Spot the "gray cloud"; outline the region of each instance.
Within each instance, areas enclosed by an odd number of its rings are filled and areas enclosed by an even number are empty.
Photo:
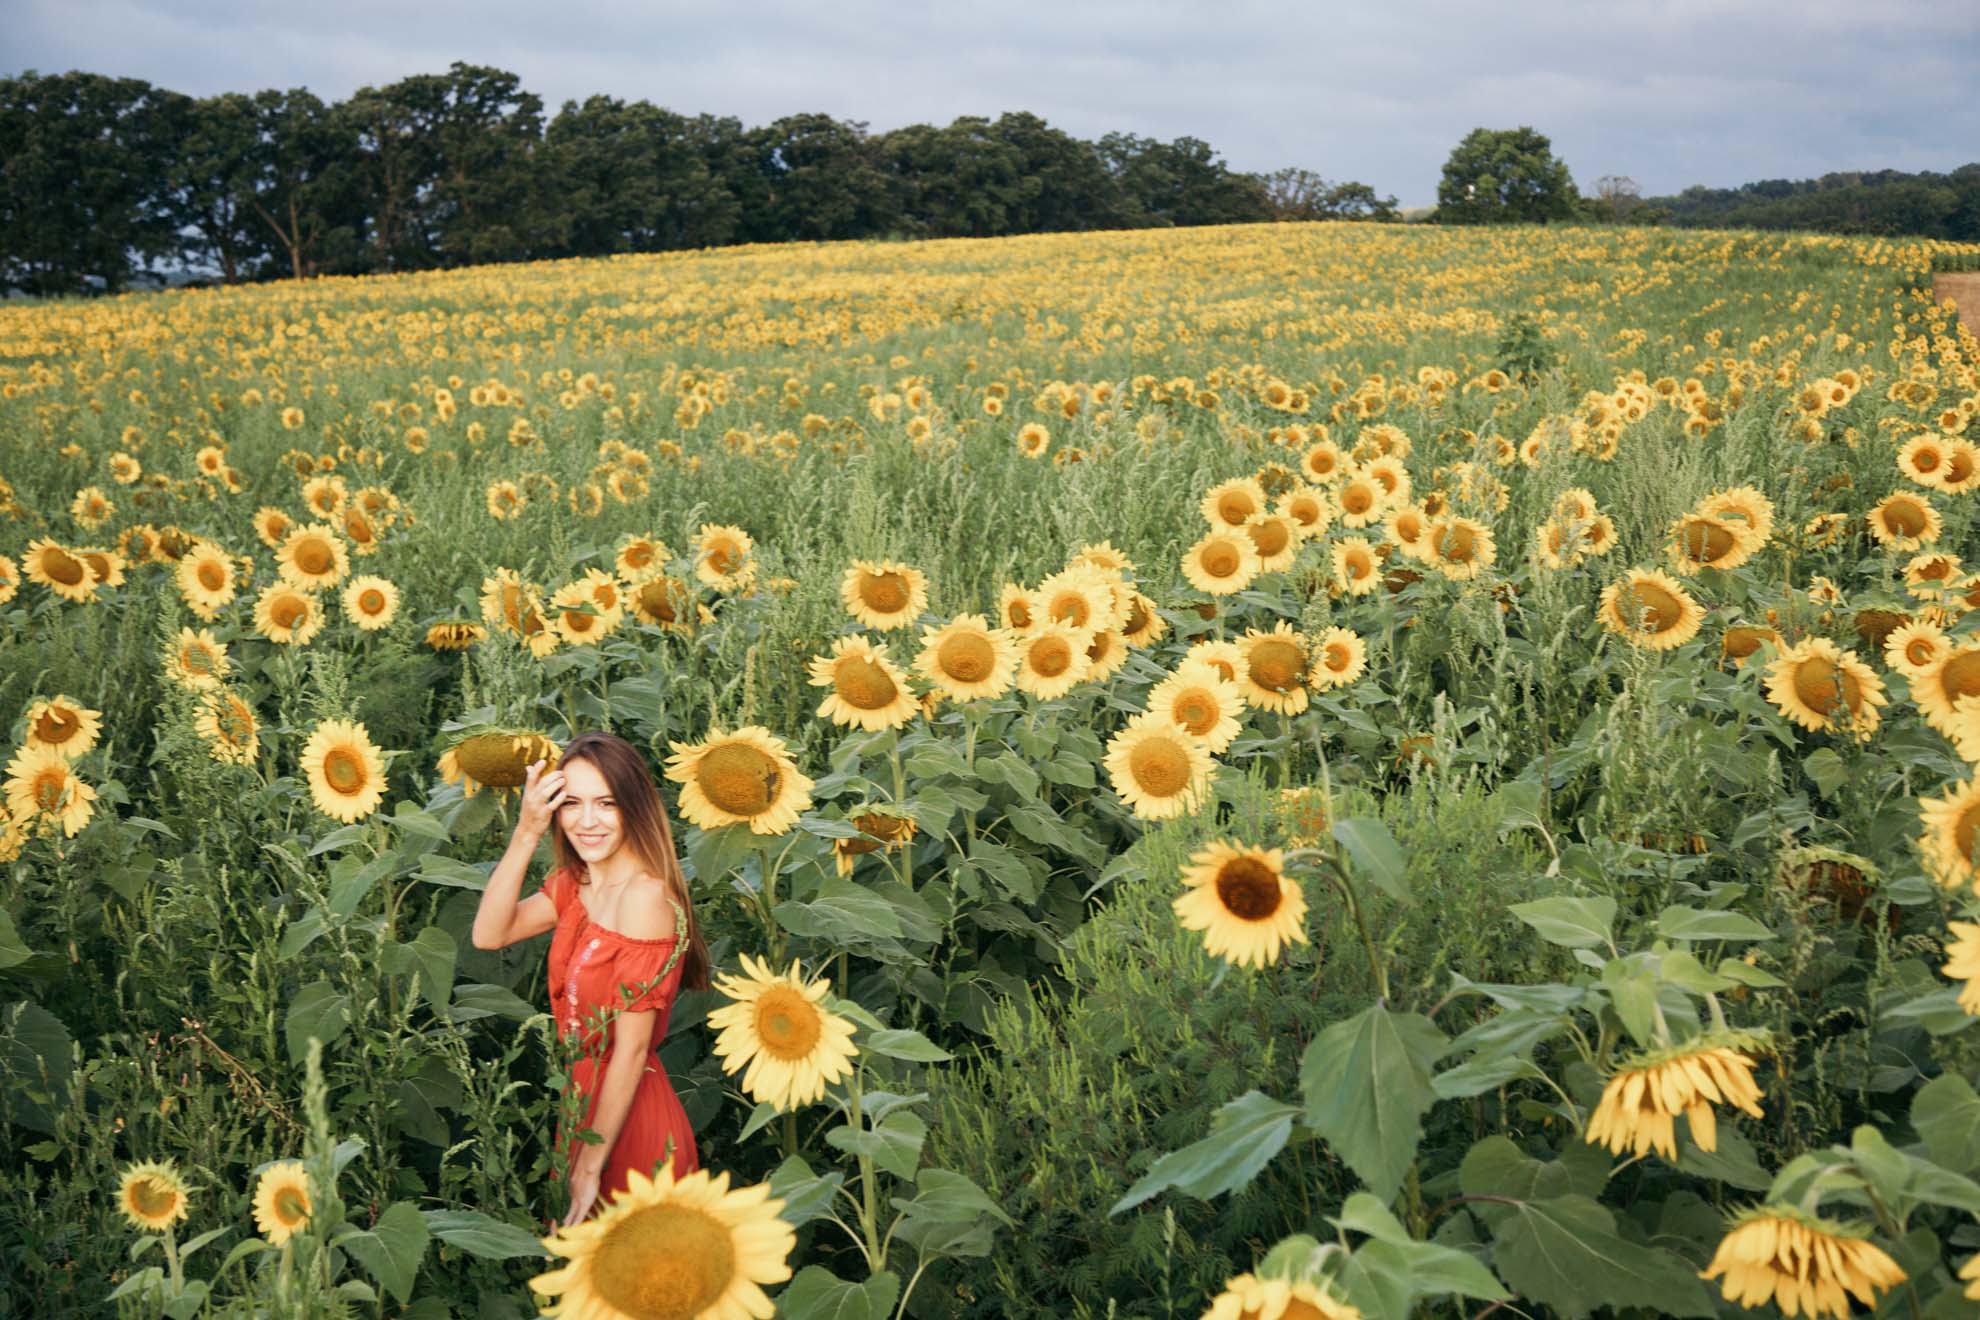
[[[1604,173],[1629,174],[1648,192],[1867,168],[1949,169],[1980,156],[1980,104],[1968,90],[1980,57],[1980,6],[1965,0],[1611,0],[1556,0],[1507,8],[1434,0],[1339,5],[1163,0],[1007,0],[1001,7],[933,0],[914,6],[855,0],[828,5],[778,0],[726,7],[609,0],[433,0],[413,7],[377,0],[311,5],[225,0],[9,0],[7,66],[137,76],[191,94],[302,84],[328,98],[463,59],[512,69],[550,108],[597,91],[758,122],[807,109],[867,121],[874,129],[1025,109],[1083,137],[1118,129],[1164,138],[1203,137],[1242,170],[1302,165],[1334,178],[1359,178],[1411,205],[1430,202],[1446,154],[1471,127],[1530,124],[1547,134],[1585,188]]]

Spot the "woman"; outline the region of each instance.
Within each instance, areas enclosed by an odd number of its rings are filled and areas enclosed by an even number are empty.
[[[550,988],[560,1036],[579,1036],[583,1053],[572,1069],[571,1083],[587,1098],[581,1126],[603,1137],[594,1145],[569,1137],[571,1203],[561,1226],[574,1226],[626,1187],[628,1170],[650,1173],[671,1155],[677,1176],[700,1167],[692,1127],[654,1052],[679,987],[707,988],[710,964],[676,856],[666,813],[650,770],[634,746],[607,733],[585,733],[569,743],[556,769],[545,774],[542,759],[528,767],[516,829],[480,900],[471,936],[475,948],[498,949],[554,928],[549,954]],[[543,834],[551,825],[556,864],[540,892],[516,901],[527,867]]]

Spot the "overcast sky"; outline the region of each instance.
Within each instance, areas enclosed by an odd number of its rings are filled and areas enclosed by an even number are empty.
[[[874,0],[743,0],[687,6],[646,0],[149,0],[0,0],[0,71],[79,69],[142,78],[190,94],[303,85],[327,99],[463,60],[513,69],[553,114],[562,101],[598,92],[757,123],[811,109],[885,128],[1026,109],[1083,138],[1117,129],[1160,138],[1199,136],[1244,171],[1300,165],[1334,179],[1360,179],[1409,205],[1430,204],[1447,153],[1470,128],[1530,125],[1547,134],[1585,192],[1604,174],[1631,175],[1648,194],[1855,168],[1949,169],[1980,157],[1980,4],[1972,0],[1531,0],[1469,5],[1450,0],[1360,0],[1355,4],[1090,0],[884,3]]]

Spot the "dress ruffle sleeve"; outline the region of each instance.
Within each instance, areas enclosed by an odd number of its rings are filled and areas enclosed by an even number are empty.
[[[557,914],[560,919],[576,895],[574,890],[568,868],[557,867],[546,877],[542,890],[552,901]]]
[[[677,924],[675,937],[651,943],[630,944],[619,951],[616,971],[621,984],[639,991],[638,997],[627,1006],[625,1011],[664,1010],[670,1006],[678,990],[682,969],[682,958],[685,948],[686,918],[679,905],[675,904]]]

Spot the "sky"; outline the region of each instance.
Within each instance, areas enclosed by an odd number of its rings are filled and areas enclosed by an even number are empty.
[[[334,0],[0,0],[0,72],[80,70],[139,78],[192,95],[303,85],[327,100],[463,60],[513,70],[553,115],[563,101],[602,92],[690,113],[732,115],[751,125],[805,110],[866,122],[872,131],[1024,109],[1086,139],[1115,129],[1163,139],[1201,137],[1241,171],[1304,167],[1332,180],[1357,179],[1409,206],[1432,204],[1443,160],[1471,128],[1529,125],[1546,134],[1584,192],[1605,174],[1630,176],[1645,195],[1855,169],[1948,170],[1980,157],[1980,4],[1970,0],[1524,0],[1488,5],[1441,0],[1282,3],[1091,0],[918,1],[732,0],[688,6],[649,0]]]

